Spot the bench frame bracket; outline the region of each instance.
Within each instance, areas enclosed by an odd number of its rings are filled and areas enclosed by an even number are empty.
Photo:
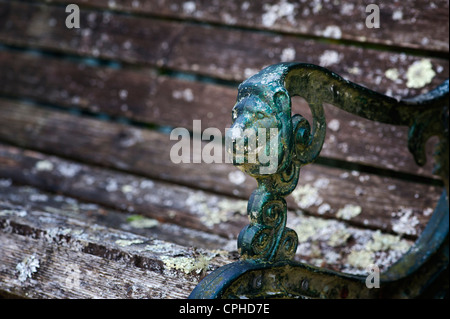
[[[237,167],[257,180],[258,186],[249,199],[247,210],[250,222],[238,235],[238,248],[241,256],[240,261],[219,268],[203,279],[191,294],[189,298],[238,298],[242,297],[313,298],[369,298],[401,296],[415,297],[421,295],[431,283],[448,265],[448,246],[449,212],[448,204],[449,176],[448,170],[449,146],[448,122],[449,114],[449,84],[448,80],[432,91],[410,99],[398,100],[357,85],[324,68],[312,64],[294,63],[280,63],[266,68],[243,82],[238,89],[237,102],[232,111],[232,126],[227,137],[233,141],[226,149]],[[426,163],[425,144],[431,136],[437,136],[439,141],[436,147],[433,173],[442,177],[445,189],[427,226],[417,241],[405,255],[381,275],[382,289],[367,289],[364,276],[355,276],[313,267],[292,261],[298,241],[295,231],[286,227],[287,206],[284,197],[290,194],[297,185],[301,167],[312,162],[318,157],[325,139],[326,127],[323,103],[328,103],[351,113],[373,121],[409,127],[408,147],[418,165],[422,166]],[[251,129],[258,133],[260,128],[275,129],[276,134],[266,135],[271,141],[275,138],[276,144],[266,143],[265,154],[276,154],[276,167],[269,167],[274,163],[264,160],[251,161],[252,150],[247,137],[243,133]],[[292,96],[301,96],[309,104],[313,120],[311,125],[302,115],[291,115],[291,100]],[[239,139],[245,139],[247,145],[243,149]],[[245,155],[239,159],[238,152]]]

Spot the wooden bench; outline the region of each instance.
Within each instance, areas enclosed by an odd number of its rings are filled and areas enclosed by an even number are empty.
[[[186,298],[205,275],[238,259],[236,237],[247,222],[246,203],[257,183],[228,163],[172,163],[169,155],[174,142],[168,135],[175,126],[193,130],[193,120],[201,120],[202,128],[217,127],[223,132],[231,124],[231,110],[236,100],[238,84],[266,66],[283,61],[300,61],[324,66],[351,81],[394,97],[414,96],[432,89],[449,77],[448,1],[416,1],[413,7],[381,2],[380,29],[366,28],[365,3],[314,1],[309,3],[228,1],[215,6],[208,1],[76,1],[80,9],[80,28],[66,28],[66,6],[74,1],[46,1],[30,2],[0,1],[0,295],[4,297],[46,298]],[[328,133],[318,161],[303,168],[297,188],[288,199],[288,226],[297,231],[300,243],[294,260],[345,273],[365,275],[367,264],[377,264],[382,272],[399,259],[422,233],[441,194],[444,185],[432,172],[433,139],[428,145],[428,164],[419,168],[407,148],[407,128],[371,122],[325,104]],[[293,112],[308,116],[308,107],[303,99],[293,98]],[[435,298],[440,289],[427,294]]]

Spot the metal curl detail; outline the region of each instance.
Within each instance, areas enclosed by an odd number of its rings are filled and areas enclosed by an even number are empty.
[[[190,298],[237,298],[241,296],[269,297],[274,296],[288,297],[305,295],[315,297],[322,296],[330,281],[335,287],[325,296],[335,298],[333,291],[339,290],[354,298],[380,297],[381,293],[368,290],[364,283],[365,277],[342,274],[323,269],[318,269],[292,261],[298,242],[297,233],[286,227],[287,207],[284,198],[294,190],[298,182],[301,167],[314,161],[318,156],[324,143],[326,127],[323,103],[328,103],[353,114],[373,121],[409,127],[408,147],[418,165],[424,165],[426,161],[424,145],[430,136],[437,135],[439,140],[434,156],[436,163],[433,171],[443,179],[445,189],[428,224],[414,246],[380,277],[386,286],[383,290],[384,295],[418,295],[422,285],[427,285],[448,266],[448,249],[449,213],[448,206],[449,174],[448,168],[449,148],[448,120],[449,116],[449,81],[447,80],[434,90],[410,99],[397,100],[355,84],[324,68],[312,64],[296,63],[281,63],[267,67],[239,85],[237,101],[232,112],[232,129],[227,133],[233,142],[243,139],[248,143],[226,148],[232,157],[234,165],[257,180],[257,188],[251,195],[247,207],[250,223],[239,233],[238,242],[241,260],[217,269],[205,278],[191,293]],[[241,136],[248,130],[275,129],[277,133],[269,136],[278,143],[251,147],[249,143],[253,135]],[[306,100],[311,110],[313,120],[310,124],[302,115],[291,115],[291,100],[292,96],[300,96]],[[276,164],[272,167],[262,158],[276,149]],[[250,283],[257,278],[263,278],[264,284],[257,288]],[[243,150],[247,152],[238,160],[236,153]],[[308,279],[310,289],[302,284]],[[251,156],[255,156],[256,161],[251,162]]]
[[[246,80],[239,86],[237,102],[233,109],[232,129],[252,129],[259,132],[259,129],[277,129],[277,168],[270,174],[262,173],[260,169],[265,166],[257,160],[253,162],[235,163],[241,170],[255,178],[259,185],[252,195],[247,211],[251,225],[242,231],[238,245],[243,257],[272,261],[278,258],[290,258],[283,254],[278,254],[275,250],[279,249],[280,244],[290,231],[285,230],[287,207],[282,208],[283,229],[273,231],[269,241],[264,241],[269,251],[251,248],[252,244],[260,246],[261,238],[250,238],[266,233],[266,227],[273,227],[264,221],[264,207],[279,201],[294,190],[298,182],[301,167],[314,161],[320,153],[325,139],[326,126],[323,103],[329,103],[344,110],[371,120],[393,124],[406,125],[410,127],[408,146],[418,164],[423,165],[426,161],[424,150],[425,142],[433,135],[439,135],[446,143],[441,143],[437,153],[448,157],[448,131],[441,125],[436,125],[435,119],[441,115],[443,99],[441,95],[446,91],[439,87],[434,94],[430,93],[409,100],[399,101],[352,83],[326,69],[311,64],[291,63],[282,63],[268,67]],[[299,114],[291,115],[291,96],[301,96],[308,102],[313,118],[312,124]],[[448,191],[448,175],[440,165],[436,172],[441,172]],[[233,149],[230,155],[235,156]]]

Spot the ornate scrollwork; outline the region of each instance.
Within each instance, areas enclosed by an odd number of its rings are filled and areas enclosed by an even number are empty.
[[[418,164],[423,165],[426,160],[424,150],[426,140],[433,135],[438,135],[441,141],[436,154],[437,164],[434,171],[443,177],[448,191],[448,124],[444,121],[435,121],[439,117],[448,118],[448,102],[445,98],[445,89],[448,93],[448,81],[435,90],[427,94],[413,99],[400,101],[367,89],[345,80],[328,70],[315,65],[298,63],[283,63],[270,66],[245,81],[239,86],[237,102],[233,109],[231,137],[235,142],[240,136],[235,134],[236,129],[243,131],[251,129],[258,133],[260,129],[277,129],[277,134],[270,137],[276,139],[276,147],[265,145],[267,154],[276,149],[276,168],[269,174],[262,172],[261,168],[267,168],[267,162],[262,162],[256,157],[256,161],[250,161],[248,156],[244,154],[244,161],[233,163],[258,181],[258,186],[251,196],[248,205],[247,212],[250,218],[250,224],[242,230],[239,236],[238,244],[242,257],[273,261],[293,258],[297,245],[297,236],[293,230],[286,228],[286,218],[287,210],[284,198],[293,191],[298,183],[300,168],[316,159],[320,152],[324,141],[326,128],[323,106],[324,102],[332,104],[344,110],[368,119],[391,124],[406,125],[410,127],[408,146]],[[291,97],[297,95],[303,97],[309,104],[313,118],[312,126],[302,115],[291,115]],[[235,157],[237,148],[229,148],[228,152]],[[252,150],[248,144],[244,150],[251,154]]]
[[[246,140],[238,146],[227,144],[227,151],[233,158],[234,164],[257,180],[258,186],[249,199],[247,210],[251,222],[239,233],[238,244],[241,254],[241,260],[221,267],[204,278],[191,294],[189,298],[199,298],[280,297],[297,297],[301,296],[336,298],[340,296],[359,298],[406,295],[417,296],[417,290],[428,286],[440,272],[448,266],[448,243],[449,219],[448,200],[449,178],[448,171],[449,141],[448,127],[449,109],[449,85],[448,80],[432,91],[414,98],[400,101],[370,90],[345,80],[326,69],[311,64],[291,63],[282,63],[270,66],[248,79],[239,86],[238,98],[232,112],[233,126],[226,137],[236,142],[240,139]],[[322,103],[328,103],[354,114],[370,120],[409,127],[408,147],[419,166],[425,163],[425,143],[430,136],[437,135],[439,139],[435,154],[434,173],[442,177],[446,189],[443,193],[428,224],[412,248],[380,276],[384,289],[367,289],[364,276],[354,276],[311,267],[292,261],[297,247],[297,234],[286,226],[287,207],[284,198],[294,190],[298,182],[301,167],[313,161],[319,154],[324,141],[326,127]],[[309,104],[313,118],[312,125],[301,115],[291,115],[291,97],[296,95],[303,97]],[[249,143],[253,135],[242,133],[249,129],[258,131],[259,128],[275,129],[276,133],[269,136],[278,143],[254,146]],[[265,156],[275,150],[276,165],[265,160]]]
[[[267,166],[257,160],[251,164],[246,156],[247,162],[239,163],[233,162],[242,170],[257,179],[258,185],[257,189],[253,192],[249,201],[247,210],[251,223],[240,232],[238,244],[242,258],[251,258],[271,261],[291,259],[295,253],[298,241],[297,234],[286,226],[287,207],[284,198],[294,190],[298,181],[301,166],[309,163],[315,159],[319,153],[323,144],[326,126],[321,101],[313,102],[312,112],[314,116],[314,121],[312,129],[308,121],[300,115],[291,116],[291,96],[284,83],[285,77],[291,68],[291,64],[280,64],[268,68],[250,78],[239,86],[238,100],[233,110],[232,134],[237,127],[242,131],[250,128],[256,131],[261,128],[269,130],[276,129],[278,133],[272,137],[277,139],[276,148],[276,169],[270,174],[261,173],[261,167]],[[235,156],[236,148],[230,149],[231,155]]]

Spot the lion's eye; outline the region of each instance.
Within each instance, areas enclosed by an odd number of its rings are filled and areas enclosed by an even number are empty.
[[[264,119],[265,118],[265,114],[262,112],[258,112],[260,111],[256,112],[256,115],[258,119]]]

